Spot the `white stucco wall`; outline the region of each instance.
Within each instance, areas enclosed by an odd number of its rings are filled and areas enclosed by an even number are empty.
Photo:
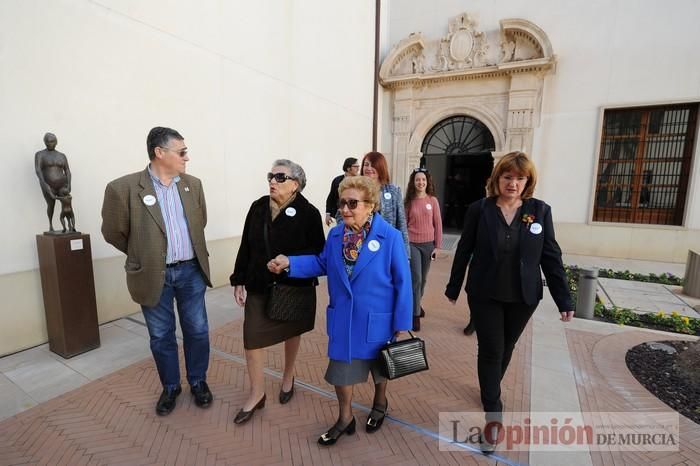
[[[0,3],[0,140],[4,141],[0,156],[4,169],[5,214],[0,236],[0,290],[4,294],[0,313],[0,355],[39,343],[46,339],[35,236],[48,228],[45,205],[33,168],[34,153],[43,148],[42,137],[47,130],[58,135],[58,149],[68,156],[73,177],[72,190],[77,229],[92,235],[100,322],[136,311],[125,293],[122,257],[100,237],[100,211],[104,186],[109,180],[146,167],[145,135],[155,125],[171,126],[181,131],[190,150],[188,172],[203,179],[209,215],[206,237],[218,252],[211,257],[215,283],[224,284],[233,265],[236,245],[249,204],[267,190],[265,176],[273,160],[284,156],[300,163],[307,171],[308,185],[304,194],[322,211],[331,178],[339,173],[343,158],[367,152],[371,144],[374,37],[374,2],[350,2],[316,0],[235,2],[223,0],[181,1],[149,0],[5,0]]]
[[[541,124],[534,132],[532,156],[539,170],[540,180],[536,195],[552,205],[562,243],[570,252],[673,261],[683,261],[689,247],[700,248],[700,152],[696,143],[683,227],[612,225],[591,222],[593,194],[597,169],[596,154],[599,143],[602,108],[700,101],[700,61],[696,60],[700,33],[697,23],[700,13],[700,3],[690,0],[680,0],[671,4],[650,0],[581,1],[540,0],[536,2],[476,0],[468,3],[452,0],[390,0],[384,10],[389,29],[382,44],[382,57],[386,56],[391,47],[413,32],[419,31],[432,40],[446,35],[448,19],[465,12],[479,20],[479,29],[489,34],[499,30],[499,19],[522,18],[535,23],[547,34],[557,57],[556,73],[546,76],[542,104]],[[391,92],[383,91],[383,104],[388,110],[382,117],[384,151],[391,152]]]

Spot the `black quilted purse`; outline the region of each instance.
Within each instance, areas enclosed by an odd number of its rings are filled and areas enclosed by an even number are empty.
[[[314,286],[294,286],[273,282],[269,289],[265,310],[268,317],[273,320],[284,321],[295,321],[302,320],[315,310],[316,304],[316,291]],[[268,222],[266,221],[264,225],[264,237],[265,245],[268,257],[270,257],[270,250],[268,236]]]
[[[314,286],[292,286],[278,283],[274,283],[270,288],[265,310],[267,315],[270,319],[284,321],[294,321],[301,320],[310,315],[316,306],[316,292]]]
[[[409,330],[411,338],[400,341],[393,340],[385,345],[380,351],[379,359],[384,371],[386,377],[390,380],[394,379],[429,369],[425,348],[425,342],[419,338],[414,336]]]

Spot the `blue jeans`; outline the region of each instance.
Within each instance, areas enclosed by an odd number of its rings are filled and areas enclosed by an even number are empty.
[[[165,281],[159,303],[154,307],[141,306],[150,336],[150,346],[163,387],[168,390],[175,389],[180,383],[180,377],[174,306],[175,299],[183,336],[183,343],[188,382],[192,386],[206,379],[210,352],[208,323],[204,297],[207,286],[197,261],[191,261],[166,268]]]

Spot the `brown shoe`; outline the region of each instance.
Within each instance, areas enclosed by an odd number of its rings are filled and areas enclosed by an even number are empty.
[[[413,331],[420,331],[420,317],[418,316],[413,316]]]

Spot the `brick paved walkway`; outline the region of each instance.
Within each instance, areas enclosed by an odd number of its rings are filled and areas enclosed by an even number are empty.
[[[292,401],[284,407],[277,402],[283,358],[281,344],[268,350],[266,384],[268,403],[247,425],[235,426],[231,420],[245,400],[249,386],[245,370],[242,341],[242,321],[231,322],[211,332],[213,351],[208,380],[216,399],[206,411],[195,407],[186,385],[174,412],[165,418],[154,414],[154,404],[161,390],[153,361],[147,359],[49,401],[0,423],[0,465],[31,464],[69,465],[136,464],[214,465],[235,464],[474,464],[499,462],[473,452],[440,452],[437,437],[439,411],[478,411],[480,406],[476,376],[476,341],[461,334],[467,318],[463,303],[455,309],[441,297],[441,286],[434,285],[424,303],[428,313],[421,336],[427,343],[431,369],[427,372],[390,382],[388,392],[391,419],[376,434],[368,435],[360,427],[356,435],[342,438],[334,447],[321,447],[316,444],[317,437],[336,421],[337,409],[333,388],[323,380],[326,364],[325,312],[317,312],[316,330],[304,335],[296,366],[297,391]],[[509,410],[527,410],[529,405],[529,373],[527,369],[530,344],[529,329],[518,349],[504,383],[504,399]],[[355,388],[356,416],[359,425],[364,424],[372,400],[373,386],[370,381]],[[527,463],[527,452],[507,452],[507,462]],[[319,294],[319,309],[325,309],[327,298],[322,284]],[[433,283],[443,283],[445,271],[435,270]]]
[[[540,464],[561,464],[561,456],[529,456],[528,452],[500,452],[490,459],[472,451],[444,452],[438,450],[437,429],[439,411],[479,411],[475,337],[465,337],[461,332],[467,320],[463,296],[455,308],[446,302],[441,294],[449,272],[450,257],[434,263],[424,304],[428,314],[419,335],[426,340],[431,368],[428,372],[390,382],[388,393],[391,417],[377,434],[367,435],[361,427],[355,436],[343,437],[335,447],[323,448],[316,445],[317,436],[335,421],[336,407],[332,388],[322,379],[327,362],[324,312],[317,312],[316,330],[303,336],[296,371],[296,395],[287,406],[276,402],[282,364],[281,344],[268,350],[266,384],[268,403],[247,425],[235,426],[231,420],[246,398],[248,386],[243,355],[241,321],[235,321],[213,330],[209,381],[216,398],[212,407],[206,410],[195,407],[186,386],[174,412],[168,417],[156,417],[153,407],[161,389],[152,359],[148,358],[0,422],[0,466],[25,464],[40,465],[174,464],[178,465],[325,464],[526,464],[532,460]],[[569,354],[544,350],[555,367],[560,363],[574,380],[582,411],[668,410],[635,381],[624,365],[625,350],[643,341],[669,339],[669,335],[624,329],[615,326],[577,320],[560,333]],[[542,375],[542,360],[533,361],[533,347],[553,348],[545,337],[533,342],[533,325],[529,326],[520,341],[503,384],[506,410],[528,413],[533,399],[543,407],[542,391],[530,387],[551,385],[550,380],[530,380],[536,363]],[[592,452],[575,464],[700,464],[700,426],[681,417],[681,452],[646,454]],[[355,414],[360,425],[364,423],[372,398],[372,385],[368,382],[355,388]],[[548,307],[537,335],[548,335],[547,330],[559,326]],[[319,288],[319,310],[326,308],[325,286]]]

